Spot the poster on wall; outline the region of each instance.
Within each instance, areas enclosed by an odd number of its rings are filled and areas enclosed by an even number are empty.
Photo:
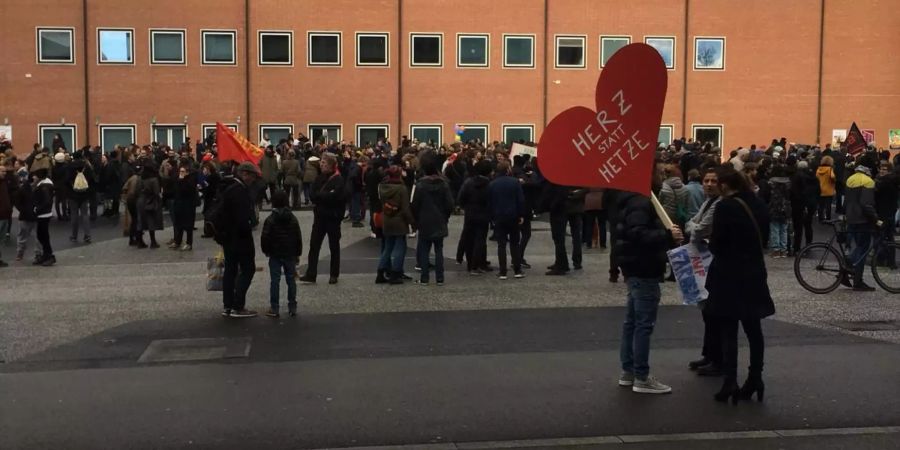
[[[832,139],[831,143],[833,148],[837,148],[846,140],[847,134],[847,129],[833,129],[832,134]]]
[[[873,129],[862,129],[861,132],[865,141],[867,145],[871,145],[875,143],[875,130]]]
[[[890,129],[889,132],[889,145],[890,149],[895,150],[900,150],[900,129]]]
[[[0,125],[0,142],[8,141],[12,141],[12,126],[10,125]]]

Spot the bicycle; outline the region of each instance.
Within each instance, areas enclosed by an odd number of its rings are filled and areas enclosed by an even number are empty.
[[[833,291],[853,273],[852,265],[849,259],[848,231],[844,219],[823,222],[832,226],[835,232],[827,242],[818,242],[808,245],[800,250],[794,258],[794,273],[799,283],[808,291],[818,294],[825,294]],[[900,245],[893,240],[885,239],[880,229],[870,232],[872,239],[871,247],[864,258],[870,258],[871,272],[877,284],[884,290],[895,294],[900,293],[900,270],[898,270],[898,256],[900,256]]]

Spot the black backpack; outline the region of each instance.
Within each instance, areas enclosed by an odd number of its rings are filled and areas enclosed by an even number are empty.
[[[204,221],[204,235],[212,236],[215,242],[220,245],[224,245],[228,239],[227,228],[228,220],[225,205],[225,201],[226,193],[235,185],[229,185],[222,190],[216,197],[213,203],[205,214]]]

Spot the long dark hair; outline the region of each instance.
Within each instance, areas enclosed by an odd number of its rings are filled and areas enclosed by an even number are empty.
[[[753,192],[749,181],[746,175],[736,170],[730,165],[722,165],[716,171],[719,184],[728,186],[731,189],[737,192]]]

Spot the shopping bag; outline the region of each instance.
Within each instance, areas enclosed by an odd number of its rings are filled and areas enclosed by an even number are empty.
[[[670,264],[683,298],[683,303],[687,305],[695,305],[707,299],[708,293],[705,288],[706,277],[713,257],[707,248],[690,243],[671,250],[667,253]]]
[[[224,274],[224,258],[218,255],[217,256],[208,258],[207,263],[207,276],[206,287],[207,291],[222,291],[223,287],[222,283]]]

